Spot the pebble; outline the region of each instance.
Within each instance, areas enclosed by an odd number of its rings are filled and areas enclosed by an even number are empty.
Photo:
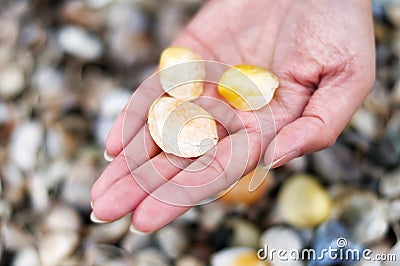
[[[99,39],[94,35],[88,32],[84,29],[76,26],[63,26],[59,31],[57,37],[58,42],[63,51],[76,57],[85,60],[94,60],[99,58],[103,52],[103,48],[101,43]]]
[[[188,244],[188,240],[184,231],[180,227],[173,225],[169,225],[157,231],[155,236],[163,252],[171,258],[176,258],[180,256],[186,249]]]
[[[291,259],[291,257],[287,256],[287,260],[280,260],[276,253],[274,255],[271,250],[277,250],[275,251],[284,250],[288,252],[293,250],[297,251],[301,251],[303,247],[303,243],[300,237],[295,230],[284,226],[278,225],[270,228],[263,232],[260,236],[259,245],[262,250],[263,248],[262,256],[273,266],[282,266],[284,265],[299,266],[303,264],[300,261]]]
[[[41,261],[43,266],[54,266],[58,265],[70,255],[76,248],[79,242],[79,237],[77,233],[73,231],[54,231],[41,237],[38,242],[38,250]]]
[[[336,201],[336,204],[335,208],[338,213],[337,215],[340,221],[348,228],[350,236],[358,243],[363,244],[372,243],[381,239],[384,237],[388,229],[388,219],[385,204],[377,198],[375,194],[368,192],[364,192],[358,191]]]
[[[278,203],[279,209],[286,221],[290,224],[297,227],[313,227],[321,223],[329,217],[332,204],[332,200],[326,191],[313,176],[306,174],[296,174],[284,182],[279,192],[278,199]]]
[[[390,172],[386,174],[381,178],[380,183],[379,190],[381,194],[387,198],[395,198],[400,196],[400,169],[397,170],[393,172]]]

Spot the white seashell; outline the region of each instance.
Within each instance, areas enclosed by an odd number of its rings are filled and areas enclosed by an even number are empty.
[[[57,38],[58,42],[61,47],[65,52],[82,59],[89,60],[94,60],[101,56],[103,48],[101,43],[99,39],[94,35],[86,31],[82,28],[73,26],[64,26],[58,33]]]
[[[22,68],[16,64],[11,64],[1,69],[0,70],[0,96],[4,97],[5,98],[12,98],[16,96],[20,93],[21,93],[24,88],[25,84],[25,76],[24,72]]]
[[[11,144],[10,153],[11,159],[20,169],[24,171],[28,171],[33,170],[37,163],[37,157],[39,149],[43,141],[43,134],[44,136],[43,128],[41,124],[35,121],[28,121],[18,126],[15,130],[12,136],[11,140]]]
[[[24,266],[28,265],[33,266],[41,266],[41,264],[39,256],[37,251],[34,247],[30,246],[28,246],[18,251],[12,263],[12,266]]]
[[[152,137],[158,146],[164,151],[182,157],[197,157],[205,153],[217,144],[218,138],[216,125],[215,121],[209,113],[199,106],[193,103],[169,97],[162,97],[154,103],[150,109],[148,117],[149,130]]]
[[[38,175],[34,174],[27,179],[29,193],[31,202],[33,209],[37,211],[38,212],[43,212],[47,210],[49,206],[50,202],[49,195],[45,185],[44,180],[42,180],[40,175]]]
[[[77,232],[71,231],[54,231],[43,236],[39,240],[38,247],[39,255],[43,266],[55,266],[59,265],[65,259],[75,250],[79,242],[79,237]]]
[[[45,223],[46,230],[55,231],[61,230],[72,231],[79,231],[82,223],[81,219],[79,215],[76,210],[66,205],[56,205],[46,217]]]

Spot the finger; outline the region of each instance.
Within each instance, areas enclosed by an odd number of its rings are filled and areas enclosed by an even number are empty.
[[[132,171],[159,153],[160,150],[151,138],[148,127],[144,126],[134,138],[116,158],[109,164],[92,188],[91,195],[92,202],[94,202],[108,189],[116,182],[123,177],[127,175]]]
[[[349,77],[341,75],[335,80],[329,79],[321,81],[320,86],[313,94],[303,112],[301,117],[283,127],[268,147],[263,161],[273,161],[273,167],[277,167],[284,164],[292,159],[304,154],[320,150],[330,146],[334,143],[354,113],[361,104],[372,87],[373,79],[367,78],[360,79],[354,78],[355,74],[348,73]]]
[[[164,153],[160,153],[151,160],[145,163],[132,172],[132,174],[128,174],[121,178],[110,187],[93,202],[93,210],[97,218],[104,221],[110,221],[115,220],[134,210],[138,203],[146,197],[154,189],[167,181],[167,179],[173,176],[190,164],[191,160],[177,157],[172,155],[167,155]]]
[[[159,187],[142,201],[134,211],[133,222],[135,228],[140,231],[147,232],[153,231],[163,226],[176,218],[189,208],[195,205],[200,201],[225,189],[238,180],[243,174],[248,172],[257,165],[262,149],[262,136],[258,133],[249,133],[245,131],[241,131],[225,138],[217,145],[215,157],[210,153],[206,153],[206,155],[199,158],[191,164],[185,170],[180,172],[169,181]]]

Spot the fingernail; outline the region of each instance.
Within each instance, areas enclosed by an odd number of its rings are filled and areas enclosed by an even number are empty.
[[[144,232],[137,230],[133,224],[131,224],[129,228],[129,231],[134,234],[141,235],[145,235],[150,233],[148,232]]]
[[[106,161],[111,162],[112,162],[115,157],[108,154],[106,149],[104,152],[104,157]]]
[[[92,210],[90,217],[91,221],[95,223],[101,224],[108,223],[108,221],[104,221],[97,218],[93,211]]]
[[[93,210],[93,205],[94,205],[93,201],[90,201],[90,205]]]
[[[263,168],[265,170],[272,169],[280,166],[284,163],[293,159],[298,156],[298,153],[295,151],[291,151],[293,152],[290,152],[277,159],[268,165]]]

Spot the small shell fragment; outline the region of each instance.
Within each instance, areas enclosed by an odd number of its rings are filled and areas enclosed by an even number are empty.
[[[153,139],[156,143],[164,152],[171,153],[178,156],[187,158],[200,156],[215,146],[218,140],[216,122],[209,113],[199,106],[193,103],[170,97],[161,97],[151,106],[148,117],[148,121],[150,133]]]
[[[268,70],[258,66],[248,65],[238,65],[226,71],[222,76],[218,84],[218,93],[227,100],[229,104],[238,109],[243,111],[258,110],[267,105],[272,99],[275,92],[279,85],[278,77]]]
[[[159,74],[162,87],[170,96],[180,99],[192,99],[201,95],[203,91],[203,85],[202,81],[204,80],[206,74],[205,69],[205,65],[200,55],[185,47],[169,47],[162,52],[160,59],[160,70]]]

